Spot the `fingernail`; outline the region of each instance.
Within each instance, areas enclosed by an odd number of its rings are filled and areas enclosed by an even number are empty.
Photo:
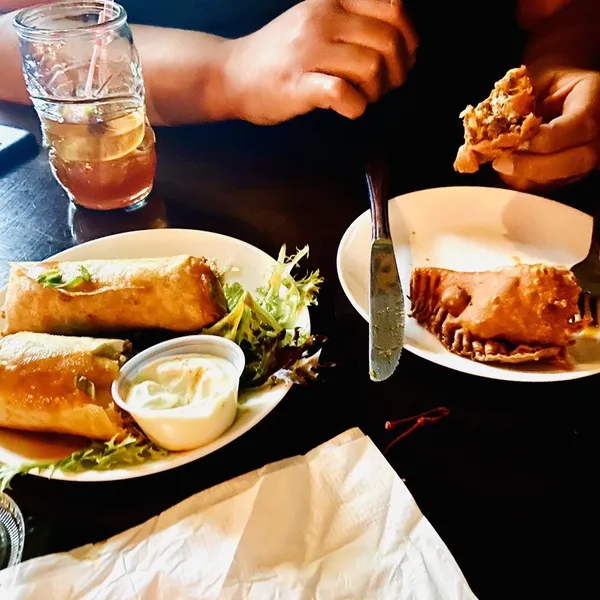
[[[498,158],[494,160],[492,165],[495,170],[505,175],[512,175],[514,171],[514,164],[511,156],[506,155]]]

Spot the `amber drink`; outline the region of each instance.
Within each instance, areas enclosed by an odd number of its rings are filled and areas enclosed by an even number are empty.
[[[125,114],[110,117],[105,120],[95,115],[92,106],[89,116],[59,121],[41,117],[45,143],[49,149],[49,158],[52,169],[58,181],[79,205],[96,210],[130,207],[147,197],[152,188],[156,165],[153,131],[147,123],[143,106]]]
[[[155,137],[146,117],[143,82],[138,58],[124,8],[113,2],[78,2],[68,1],[33,7],[19,12],[15,20],[15,26],[20,38],[23,69],[29,92],[41,122],[44,144],[48,149],[50,165],[56,178],[75,204],[91,209],[104,210],[123,208],[130,210],[142,205],[152,188],[156,168]]]

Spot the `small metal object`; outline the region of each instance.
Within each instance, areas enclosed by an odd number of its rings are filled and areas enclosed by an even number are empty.
[[[593,221],[593,227],[588,254],[583,260],[573,266],[571,269],[578,283],[582,290],[582,294],[580,300],[580,310],[583,317],[590,319],[592,325],[598,326],[599,322],[598,313],[598,302],[600,298],[600,209],[594,214]]]

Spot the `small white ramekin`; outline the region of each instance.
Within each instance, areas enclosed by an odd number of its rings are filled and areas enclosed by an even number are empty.
[[[192,335],[174,339],[155,345],[136,355],[122,367],[118,379],[112,384],[112,395],[115,402],[119,407],[130,414],[150,440],[170,451],[190,450],[208,444],[222,435],[232,424],[236,417],[238,402],[239,379],[245,367],[245,358],[242,350],[237,344],[223,337],[208,335]],[[170,409],[140,409],[129,406],[125,399],[127,390],[140,370],[152,362],[169,357],[189,354],[208,354],[226,359],[234,366],[237,376],[236,380],[231,382],[231,387],[224,391],[221,405],[217,413],[207,417],[192,404]]]

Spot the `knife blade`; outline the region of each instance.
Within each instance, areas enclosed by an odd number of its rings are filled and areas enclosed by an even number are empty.
[[[371,205],[372,237],[370,256],[369,309],[369,359],[371,380],[378,382],[388,379],[395,371],[399,362],[403,346],[405,325],[405,316],[404,295],[398,271],[390,229],[386,193],[387,164],[382,158],[369,162],[366,171],[367,186]]]

